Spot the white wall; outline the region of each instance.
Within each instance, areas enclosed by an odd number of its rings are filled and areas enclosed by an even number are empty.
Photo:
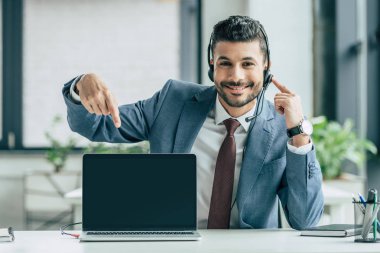
[[[212,29],[214,24],[221,20],[226,18],[231,15],[248,15],[253,18],[259,20],[264,26],[268,36],[270,46],[272,66],[271,71],[280,82],[302,97],[304,113],[307,116],[312,116],[313,110],[312,106],[313,104],[312,53],[312,1],[296,0],[245,0],[231,1],[205,0],[203,7],[203,44],[204,52],[203,83],[212,85],[207,76],[207,47]],[[273,96],[277,93],[277,89],[272,84],[267,92],[267,98],[273,101]]]
[[[81,73],[92,72],[99,74],[108,86],[120,104],[131,103],[151,96],[164,85],[169,78],[179,78],[179,1],[133,0],[82,0],[78,1],[66,0],[24,0],[23,13],[23,144],[28,147],[47,146],[47,141],[43,133],[49,130],[53,117],[58,114],[64,117],[66,110],[61,93],[62,85]],[[65,140],[71,132],[67,126],[61,125],[57,127],[61,134],[59,140]]]

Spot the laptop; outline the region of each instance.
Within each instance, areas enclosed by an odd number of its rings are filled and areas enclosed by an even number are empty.
[[[82,224],[83,230],[80,237],[80,241],[119,241],[180,240],[199,240],[202,236],[197,232],[196,183],[196,156],[192,154],[84,154],[83,159],[83,195]]]

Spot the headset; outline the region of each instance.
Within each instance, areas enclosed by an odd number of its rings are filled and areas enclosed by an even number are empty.
[[[263,28],[259,24],[259,28],[264,38],[264,39],[266,45],[267,57],[268,68],[264,70],[263,75],[264,76],[263,83],[263,87],[261,92],[255,97],[259,96],[257,103],[256,113],[255,114],[251,116],[246,118],[246,122],[249,122],[256,118],[261,114],[262,110],[262,106],[263,102],[262,98],[267,88],[271,82],[273,76],[270,72],[270,55],[269,44],[267,36]],[[212,43],[213,33],[212,33],[210,37],[210,39],[208,47],[208,66],[209,64],[208,76],[211,81],[214,82],[214,64],[211,64]],[[259,112],[260,103],[261,101],[261,108]]]

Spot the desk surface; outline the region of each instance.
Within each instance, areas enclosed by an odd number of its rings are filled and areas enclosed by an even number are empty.
[[[115,253],[136,252],[140,253],[149,252],[163,252],[167,253],[174,252],[178,253],[195,252],[241,253],[246,252],[252,253],[257,252],[263,253],[268,252],[305,252],[309,253],[318,252],[380,252],[380,243],[371,244],[367,243],[353,243],[354,237],[341,238],[305,237],[301,237],[299,231],[289,230],[199,230],[202,237],[201,241],[185,242],[94,242],[80,243],[79,240],[61,236],[58,231],[15,231],[16,240],[11,243],[0,243],[0,253],[22,253],[35,252],[42,253],[46,252],[63,253],[85,253],[110,252]]]

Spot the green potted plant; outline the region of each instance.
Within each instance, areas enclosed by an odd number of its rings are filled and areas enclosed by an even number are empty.
[[[46,160],[53,166],[53,170],[48,171],[44,170],[34,169],[25,174],[24,180],[25,202],[25,209],[27,220],[28,228],[36,230],[41,229],[49,229],[66,218],[70,219],[73,214],[72,207],[64,197],[66,193],[79,187],[81,174],[81,170],[64,170],[68,156],[75,146],[78,141],[71,135],[63,139],[58,137],[59,133],[57,127],[63,123],[63,117],[57,115],[53,117],[50,127],[44,133],[48,143],[48,147],[45,153]]]
[[[366,152],[368,151],[373,154],[377,154],[377,148],[370,140],[359,138],[353,130],[353,124],[352,120],[348,119],[342,125],[337,122],[331,121],[329,122],[326,117],[322,116],[311,119],[314,129],[312,136],[313,142],[316,148],[316,154],[322,170],[323,178],[327,180],[336,178],[340,176],[342,172],[342,163],[346,160],[353,162],[357,167],[358,169],[362,169],[366,158]]]

